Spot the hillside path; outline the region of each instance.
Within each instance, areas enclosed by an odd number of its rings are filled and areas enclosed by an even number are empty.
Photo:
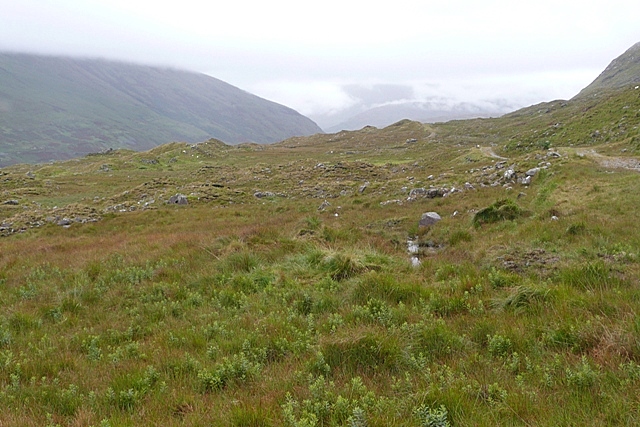
[[[617,169],[625,169],[640,172],[640,161],[634,158],[626,157],[616,157],[606,156],[598,153],[593,149],[588,150],[578,150],[577,153],[580,156],[584,156],[590,158],[603,167]]]
[[[479,148],[484,155],[490,157],[503,160],[508,160],[508,158],[497,155],[494,151],[492,147],[488,146],[484,146]]]

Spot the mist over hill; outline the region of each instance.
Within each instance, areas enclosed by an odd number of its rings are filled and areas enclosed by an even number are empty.
[[[341,130],[356,130],[366,126],[384,127],[403,119],[413,120],[428,123],[441,122],[452,120],[486,117],[496,117],[515,110],[522,104],[504,99],[499,94],[480,99],[469,99],[469,94],[460,88],[454,90],[436,85],[426,85],[419,90],[411,85],[393,84],[382,84],[368,85],[350,84],[341,87],[351,104],[339,111],[330,111],[326,113],[308,115],[327,132],[337,132]]]
[[[289,108],[253,95],[212,77],[185,71],[98,60],[0,53],[0,166],[20,162],[38,162],[71,158],[110,148],[125,148],[145,150],[170,141],[200,142],[213,137],[231,144],[246,142],[271,143],[293,136],[309,135],[322,131],[314,122]]]

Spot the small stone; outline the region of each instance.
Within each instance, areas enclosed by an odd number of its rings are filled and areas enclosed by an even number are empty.
[[[57,222],[57,225],[62,226],[69,226],[71,225],[73,221],[71,219],[67,218],[63,218]]]
[[[273,197],[276,195],[272,192],[268,192],[270,191],[263,192],[259,191],[255,193],[254,192],[254,197],[259,198]]]
[[[530,176],[528,177],[535,176],[540,170],[540,168],[538,167],[530,169],[526,172],[525,171],[525,175]]]
[[[511,180],[515,178],[516,176],[516,174],[514,170],[510,168],[505,171],[504,175],[503,175],[505,180]]]
[[[14,199],[10,199],[2,203],[4,205],[19,205],[19,201]]]

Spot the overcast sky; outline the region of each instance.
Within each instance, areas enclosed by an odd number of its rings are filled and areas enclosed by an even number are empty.
[[[579,1],[570,0],[504,1],[436,1],[400,0],[382,2],[339,0],[308,1],[294,0],[169,1],[161,0],[0,0],[0,50],[96,57],[171,66],[208,74],[248,91],[286,105],[313,117],[334,114],[361,102],[365,88],[384,87],[390,92],[387,100],[380,98],[379,103],[439,96],[474,102],[498,98],[522,106],[558,98],[570,98],[597,77],[609,62],[640,40],[640,4],[639,0]]]

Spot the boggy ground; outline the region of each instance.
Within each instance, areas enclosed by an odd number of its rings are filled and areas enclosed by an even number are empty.
[[[588,150],[628,162],[637,161],[632,123],[612,141],[509,149],[511,135],[504,136],[504,121],[484,121],[427,125],[406,121],[390,127],[288,140],[273,146],[227,146],[215,141],[194,145],[174,143],[143,153],[113,151],[63,163],[14,166],[0,170],[0,204],[0,244],[0,425],[49,426],[328,426],[637,425],[640,390],[640,261],[637,207],[640,202],[640,174],[577,151]],[[417,226],[422,212],[437,211],[443,220],[424,230]],[[418,238],[420,265],[412,267],[406,239]],[[477,216],[490,206],[509,206],[508,216]],[[188,205],[166,204],[175,193],[186,195]],[[432,199],[416,189],[447,189]],[[539,168],[527,186],[518,181],[533,168]]]

